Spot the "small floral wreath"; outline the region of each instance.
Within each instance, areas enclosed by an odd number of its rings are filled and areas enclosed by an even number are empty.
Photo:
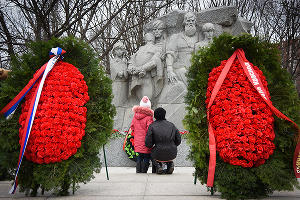
[[[138,153],[134,151],[134,130],[133,132],[130,128],[125,138],[124,142],[123,149],[127,155],[129,159],[134,160],[132,161],[136,161],[138,155],[139,155]]]
[[[239,165],[243,167],[250,167],[262,165],[269,156],[272,155],[275,148],[273,141],[275,137],[273,126],[274,126],[274,120],[271,109],[266,104],[247,78],[246,74],[237,59],[233,63],[209,111],[210,118],[209,121],[212,126],[216,140],[216,147],[220,157],[225,161],[233,165]],[[206,105],[208,104],[214,87],[219,76],[227,61],[221,61],[221,65],[215,68],[210,72],[208,80],[208,87],[206,97]],[[269,91],[267,89],[267,81],[261,70],[257,67],[251,64],[261,80],[263,85],[266,89],[267,95],[270,99]]]

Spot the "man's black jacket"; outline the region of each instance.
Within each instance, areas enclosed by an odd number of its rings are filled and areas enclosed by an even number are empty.
[[[181,135],[178,130],[173,123],[170,122],[166,120],[156,120],[149,126],[145,140],[145,145],[149,148],[153,147],[152,152],[151,150],[151,155],[153,159],[161,161],[167,161],[175,159],[177,155],[177,147],[181,142]]]

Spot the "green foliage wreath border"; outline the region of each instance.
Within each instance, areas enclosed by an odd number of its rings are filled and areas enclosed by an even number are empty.
[[[49,60],[49,52],[51,48],[59,46],[68,52],[64,56],[64,61],[72,64],[80,70],[88,86],[88,93],[90,97],[90,101],[86,104],[87,110],[87,121],[85,131],[85,135],[82,140],[82,144],[75,155],[64,161],[58,163],[48,164],[37,164],[24,159],[18,177],[20,191],[35,197],[39,188],[41,188],[43,193],[46,191],[52,191],[58,195],[67,195],[70,187],[73,189],[73,194],[79,187],[79,183],[85,183],[94,178],[93,172],[99,173],[101,168],[99,153],[100,148],[106,143],[111,135],[111,131],[113,126],[113,118],[115,114],[115,107],[111,105],[112,97],[111,81],[106,75],[98,60],[94,51],[84,42],[78,39],[71,37],[60,39],[54,38],[46,42],[45,41],[33,42],[28,45],[27,52],[18,58],[13,58],[12,65],[12,71],[9,78],[5,81],[0,83],[0,108],[2,108],[17,95],[33,76],[34,72]],[[12,179],[14,175],[19,153],[19,136],[18,132],[19,128],[18,120],[21,110],[19,107],[11,120],[0,119],[0,178]]]

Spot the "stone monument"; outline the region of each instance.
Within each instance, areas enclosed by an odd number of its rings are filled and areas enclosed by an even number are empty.
[[[117,61],[112,60],[111,75],[113,82],[114,103],[117,108],[117,115],[115,119],[115,129],[122,131],[128,130],[134,113],[131,110],[132,106],[138,104],[143,95],[147,95],[150,99],[152,103],[152,110],[160,106],[166,109],[167,113],[166,118],[177,126],[179,130],[185,130],[183,126],[182,121],[186,113],[185,109],[184,98],[187,91],[187,79],[185,74],[191,64],[190,61],[192,54],[200,48],[209,45],[213,37],[225,32],[235,35],[250,31],[251,23],[245,19],[237,17],[237,11],[235,7],[222,7],[205,10],[196,13],[180,11],[174,11],[158,18],[145,25],[145,36],[146,44],[140,47],[136,53],[131,56],[128,65],[122,56],[115,55],[114,57]],[[113,52],[119,52],[114,48]]]

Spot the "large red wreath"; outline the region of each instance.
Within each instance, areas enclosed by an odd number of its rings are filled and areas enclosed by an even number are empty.
[[[273,153],[275,146],[273,142],[275,135],[273,127],[274,121],[271,110],[249,81],[242,67],[236,58],[235,59],[209,111],[209,121],[212,126],[216,141],[216,149],[223,160],[233,165],[239,165],[243,167],[249,167],[262,165]],[[221,61],[221,65],[213,69],[209,74],[206,104],[208,104],[214,87],[227,61]],[[269,91],[267,89],[267,82],[261,70],[257,67],[251,64],[261,80],[263,85],[266,89],[267,95],[270,99]]]
[[[25,156],[27,159],[40,164],[45,163],[50,163],[59,162],[67,159],[76,153],[78,148],[81,146],[81,140],[85,133],[87,108],[84,105],[89,101],[88,90],[84,77],[76,67],[68,63],[59,61],[48,75],[44,84],[29,139],[26,149]],[[19,122],[21,126],[19,131],[20,143],[21,145],[21,139],[24,132],[25,122],[30,103],[34,93],[37,88],[38,84],[35,84],[25,98],[25,102],[22,106],[22,114],[20,115]]]

